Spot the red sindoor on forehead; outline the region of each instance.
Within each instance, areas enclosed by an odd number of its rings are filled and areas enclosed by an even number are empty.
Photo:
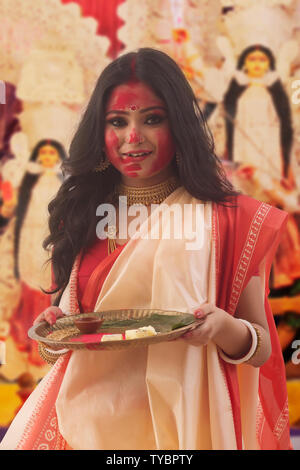
[[[112,92],[107,104],[107,110],[124,110],[129,108],[133,111],[138,110],[142,104],[148,103],[148,107],[151,106],[161,106],[162,102],[145,83],[145,87],[139,85],[144,83],[139,81],[134,83],[133,81],[128,81],[116,87]]]
[[[113,101],[112,105],[115,109],[119,109],[124,110],[122,109],[131,108],[129,109],[134,110],[138,109],[138,106],[134,103],[136,103],[137,99],[136,93],[130,89],[130,83],[132,82],[128,82],[125,84],[129,86],[129,88],[125,89],[120,92],[119,90],[113,92]]]
[[[136,58],[135,55],[132,59],[130,67],[131,67],[131,77],[129,81],[130,82],[137,82],[139,81],[136,75]]]

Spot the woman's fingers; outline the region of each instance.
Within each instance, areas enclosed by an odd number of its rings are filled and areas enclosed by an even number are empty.
[[[47,321],[51,325],[55,323],[57,319],[64,316],[64,314],[60,308],[58,307],[52,306],[48,308],[37,317],[34,322],[34,325],[38,323],[43,321]]]
[[[45,319],[48,323],[53,324],[56,322],[56,317],[55,313],[52,312],[52,311],[48,311],[50,312],[45,313]]]
[[[197,328],[189,331],[184,335],[181,337],[186,340],[192,344],[197,345],[202,344],[202,339],[201,328],[199,325],[199,329]]]
[[[201,327],[206,321],[206,316],[203,316],[203,318],[197,320],[193,325],[185,334],[180,337],[184,339],[194,338],[196,334],[197,337],[199,332],[198,329],[202,328]]]
[[[214,311],[215,307],[212,303],[204,303],[198,308],[194,311],[194,316],[199,319],[202,318],[211,313]]]
[[[62,311],[57,307],[52,307],[49,311],[45,313],[45,320],[49,322],[50,324],[54,324],[56,322],[57,318],[63,317],[64,315]]]
[[[44,321],[44,315],[42,312],[39,316],[38,314],[38,317],[34,320],[33,325],[34,325],[43,321]]]

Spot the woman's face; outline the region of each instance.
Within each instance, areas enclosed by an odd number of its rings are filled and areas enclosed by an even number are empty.
[[[255,78],[259,78],[264,76],[266,72],[270,69],[270,60],[268,56],[263,52],[259,50],[256,50],[248,54],[245,60],[245,68],[249,76]]]
[[[111,163],[120,173],[128,178],[149,178],[159,173],[169,165],[175,154],[175,147],[170,127],[165,103],[157,97],[151,88],[142,82],[132,81],[118,86],[112,90],[106,107],[105,144],[105,151],[108,159]]]
[[[45,145],[40,148],[38,153],[37,160],[43,167],[48,168],[52,168],[60,161],[60,157],[58,152],[56,148],[49,144],[50,145]]]

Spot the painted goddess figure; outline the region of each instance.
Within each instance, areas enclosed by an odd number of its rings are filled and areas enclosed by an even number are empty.
[[[226,146],[228,159],[239,164],[239,168],[235,175],[236,181],[249,195],[291,211],[299,210],[296,202],[291,205],[290,201],[295,199],[294,180],[290,164],[293,141],[293,128],[289,100],[278,74],[275,69],[275,57],[269,49],[261,45],[253,45],[244,50],[238,60],[237,70],[224,97],[224,107],[226,111],[226,131],[227,141]],[[300,232],[295,219],[291,214],[273,265],[272,276],[272,288],[278,288],[290,286],[300,277]]]
[[[28,329],[34,320],[37,310],[45,308],[50,305],[52,299],[40,289],[48,289],[51,284],[51,265],[45,264],[49,256],[42,247],[42,243],[47,233],[48,205],[59,189],[62,183],[61,163],[66,157],[66,152],[60,143],[52,139],[46,139],[38,142],[33,149],[18,191],[14,213],[5,232],[0,239],[0,254],[2,262],[2,268],[0,276],[0,325],[6,324],[7,337],[5,338],[7,354],[6,364],[2,366],[1,372],[8,380],[14,380],[24,371],[32,373],[33,377],[37,380],[43,377],[48,368],[44,361],[39,356],[36,345],[29,340],[27,333]]]
[[[253,45],[244,50],[238,59],[237,70],[224,97],[224,107],[227,115],[226,124],[228,159],[238,163],[249,165],[258,168],[279,180],[290,178],[290,157],[293,138],[293,133],[289,101],[278,74],[275,69],[275,57],[269,49],[261,45]]]

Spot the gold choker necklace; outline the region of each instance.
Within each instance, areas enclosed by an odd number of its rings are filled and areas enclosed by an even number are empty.
[[[136,204],[142,204],[148,206],[152,204],[160,204],[173,192],[180,186],[178,179],[174,175],[163,182],[149,187],[136,187],[128,186],[122,183],[118,184],[109,201],[118,204],[118,196],[127,196],[127,207]],[[110,226],[107,233],[108,237],[108,255],[112,253],[116,248],[116,227]]]
[[[159,204],[163,202],[172,192],[180,186],[178,179],[174,175],[163,182],[152,186],[146,187],[136,187],[128,186],[122,183],[119,184],[116,191],[117,196],[127,196],[127,205],[129,206],[135,204],[142,204],[148,206],[152,204]]]

